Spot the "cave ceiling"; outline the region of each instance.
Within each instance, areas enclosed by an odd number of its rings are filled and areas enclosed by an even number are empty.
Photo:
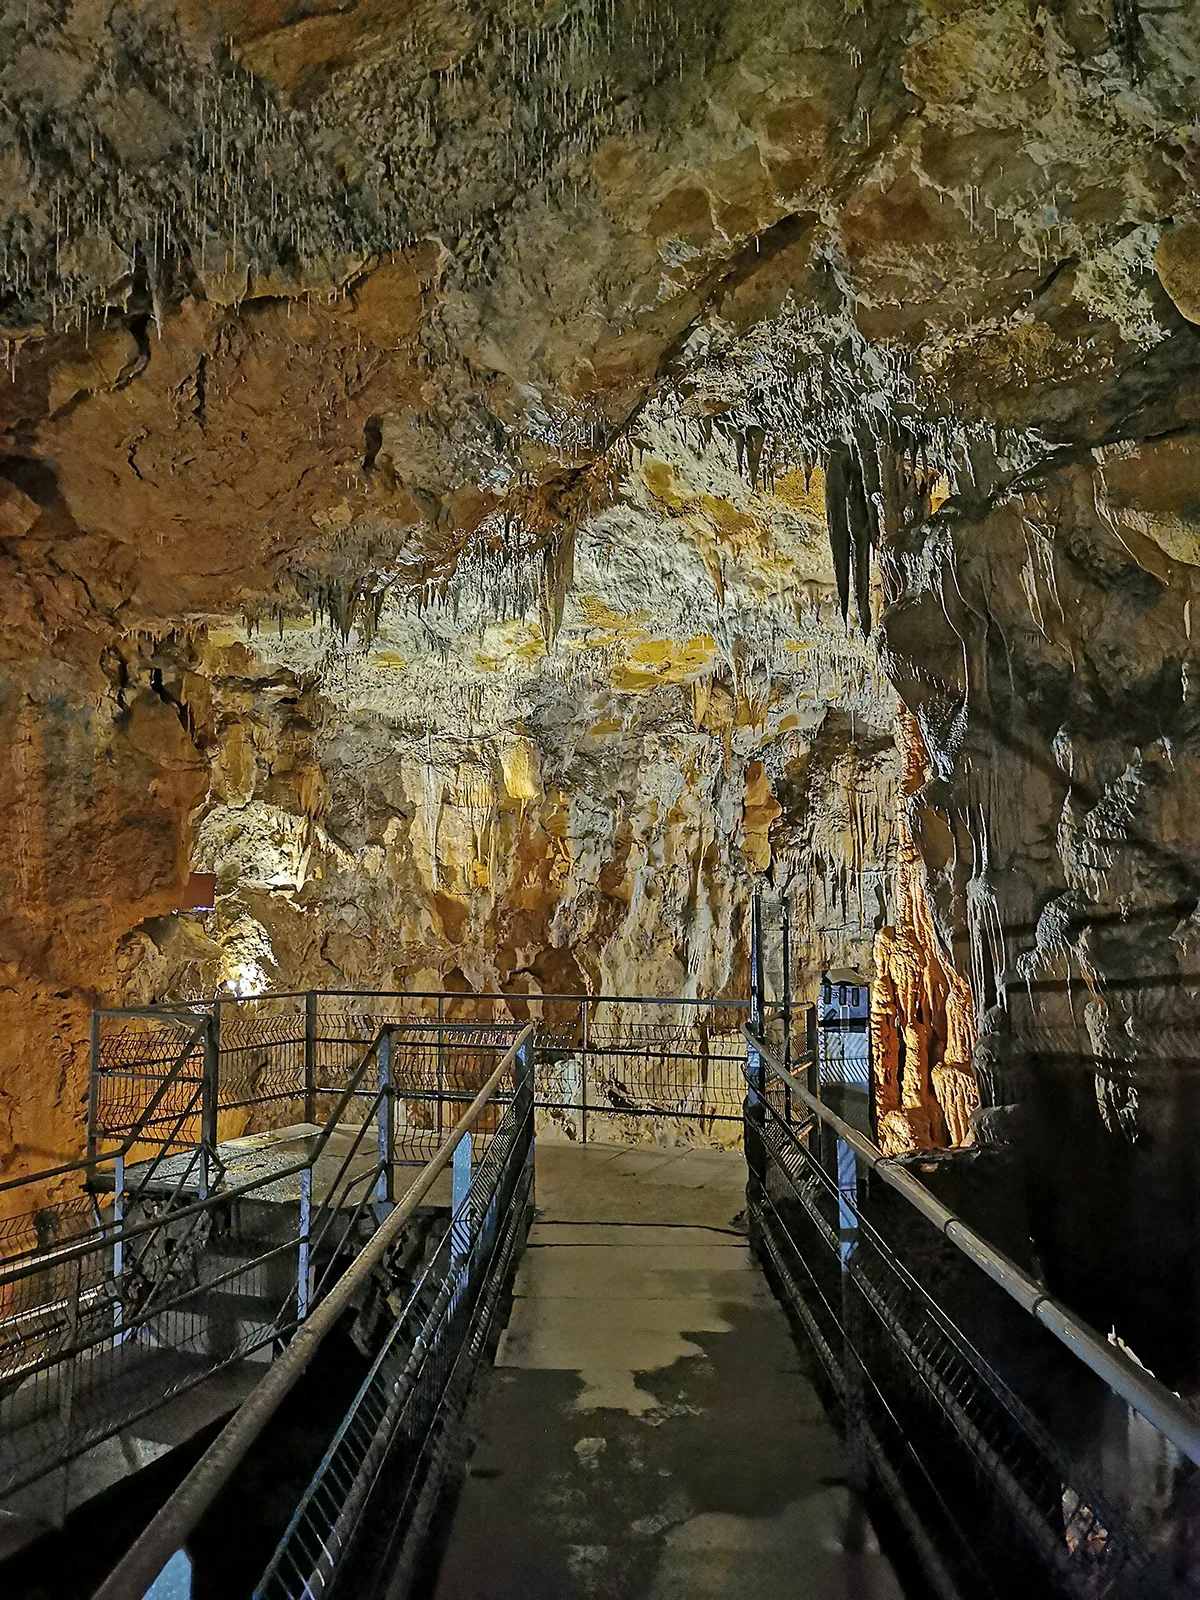
[[[1157,391],[1164,426],[1180,422],[1169,335],[1200,294],[1179,245],[1198,156],[1187,121],[1200,55],[1200,25],[1183,4],[1140,8],[1135,42],[1126,6],[985,4],[739,6],[606,0],[550,5],[37,5],[7,7],[0,74],[2,318],[12,377],[4,401],[14,578],[51,631],[103,614],[119,624],[320,602],[345,626],[373,595],[447,577],[464,557],[552,543],[590,511],[619,500],[629,455],[699,431],[727,445],[747,478],[820,464],[832,440],[907,448],[956,488],[964,471],[985,489],[1064,446],[1121,434],[1132,381]]]

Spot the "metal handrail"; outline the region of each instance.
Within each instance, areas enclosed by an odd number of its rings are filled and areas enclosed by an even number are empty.
[[[361,1058],[330,1116],[304,1156],[271,1172],[239,1184],[223,1187],[207,1196],[171,1210],[169,1221],[177,1223],[211,1210],[216,1203],[225,1203],[304,1171],[319,1159],[337,1126],[347,1105],[360,1092],[358,1086],[369,1063],[376,1052],[383,1034],[390,1031],[391,1025],[385,1024],[378,1031]],[[111,1229],[56,1247],[53,1254],[57,1265],[91,1253],[100,1242],[107,1248],[152,1233],[162,1226],[163,1218],[158,1216],[125,1226],[118,1232]],[[36,1251],[14,1259],[10,1264],[0,1264],[0,1284],[19,1280],[42,1269],[47,1252]]]
[[[1171,1442],[1189,1462],[1200,1465],[1200,1417],[1173,1392],[1047,1292],[1006,1255],[993,1246],[917,1180],[787,1073],[777,1053],[746,1026],[742,1029],[747,1042],[791,1096],[828,1127],[861,1158],[880,1179],[902,1195],[953,1244],[1061,1342],[1113,1392]]]
[[[306,1154],[283,1169],[275,1168],[233,1188],[217,1188],[188,1206],[176,1204],[189,1168],[195,1164],[196,1151],[181,1175],[167,1204],[167,1215],[157,1214],[132,1227],[127,1219],[119,1231],[102,1226],[99,1236],[75,1241],[50,1253],[42,1252],[0,1265],[0,1285],[10,1287],[16,1281],[43,1272],[49,1262],[57,1270],[74,1265],[77,1273],[99,1254],[105,1256],[118,1245],[127,1245],[136,1240],[144,1240],[144,1248],[139,1252],[135,1243],[119,1272],[134,1283],[135,1293],[131,1298],[120,1289],[120,1280],[110,1276],[84,1295],[89,1304],[86,1324],[79,1321],[78,1313],[71,1321],[69,1347],[63,1348],[59,1343],[33,1354],[21,1348],[25,1341],[22,1329],[32,1329],[44,1346],[47,1336],[58,1336],[65,1328],[64,1313],[52,1310],[48,1314],[44,1306],[20,1313],[18,1318],[4,1316],[0,1310],[0,1332],[16,1333],[15,1341],[11,1339],[3,1351],[4,1361],[4,1378],[6,1386],[15,1378],[28,1379],[62,1367],[70,1373],[74,1361],[113,1346],[113,1327],[106,1324],[102,1309],[110,1305],[115,1313],[120,1342],[137,1337],[142,1329],[160,1329],[153,1342],[173,1343],[160,1330],[161,1319],[187,1314],[198,1292],[208,1293],[223,1283],[231,1283],[249,1268],[257,1272],[269,1261],[295,1251],[298,1240],[294,1237],[264,1254],[256,1253],[254,1260],[215,1278],[206,1274],[196,1283],[188,1273],[178,1280],[172,1272],[161,1278],[151,1271],[144,1286],[137,1282],[140,1268],[165,1222],[172,1230],[186,1219],[186,1231],[181,1235],[173,1233],[173,1262],[196,1236],[198,1226],[217,1204],[226,1205],[237,1196],[262,1193],[289,1173],[306,1173],[317,1161],[335,1130],[343,1126],[342,1119],[351,1103],[361,1102],[364,1092],[362,1083],[379,1051],[381,1039],[393,1029],[386,1024],[380,1028],[350,1069],[349,1081],[327,1091],[336,1098],[336,1107],[322,1129],[305,1140]],[[260,1332],[251,1348],[259,1348],[262,1344],[291,1334],[305,1315],[304,1305],[314,1305],[336,1273],[337,1261],[331,1256],[321,1280],[310,1288],[306,1301],[301,1299],[298,1278],[289,1298],[281,1306],[265,1336]],[[378,1161],[364,1177],[346,1182],[346,1167],[344,1161],[325,1204],[329,1212],[316,1238],[311,1223],[306,1234],[302,1220],[300,1244],[307,1242],[309,1258],[319,1248],[326,1235],[333,1236],[339,1219],[336,1191],[342,1189],[342,1201],[352,1205],[354,1193],[361,1181],[373,1186],[381,1169]],[[150,1398],[144,1406],[123,1418],[126,1425],[162,1404],[163,1400],[201,1381],[224,1362],[219,1359],[215,1365],[189,1375],[179,1387],[172,1385],[168,1393]],[[361,1199],[347,1224],[343,1224],[340,1242],[335,1242],[335,1250],[340,1251],[351,1236],[363,1209]],[[15,1482],[6,1482],[5,1493],[34,1481],[47,1469],[43,1464],[29,1475]],[[365,1115],[367,1126],[374,1119],[381,1096],[374,1093]],[[67,1312],[71,1311],[73,1302],[69,1294],[60,1297]],[[88,1434],[78,1446],[82,1448],[97,1441]],[[78,1453],[78,1449],[68,1445],[68,1455]],[[246,1353],[240,1340],[236,1352]],[[508,1030],[509,1038],[517,1031],[515,1027]],[[359,1143],[364,1130],[363,1126],[359,1131]],[[236,1353],[231,1346],[229,1359]]]
[[[363,1054],[329,1118],[303,1158],[232,1188],[219,1189],[182,1208],[168,1202],[167,1220],[172,1226],[186,1220],[195,1224],[217,1204],[267,1188],[284,1178],[316,1165],[350,1101],[361,1092],[358,1087],[389,1025],[381,1028]],[[116,1243],[125,1244],[145,1236],[147,1242],[141,1254],[135,1257],[133,1267],[138,1267],[164,1223],[162,1215],[141,1222],[73,1241],[52,1252],[35,1252],[0,1265],[0,1287],[42,1272],[49,1260],[56,1266],[86,1259],[100,1250],[108,1252]],[[186,1303],[196,1291],[196,1285],[172,1285],[167,1299],[154,1299],[160,1285],[152,1288],[150,1296],[137,1306],[133,1319],[122,1323],[126,1335]],[[112,1332],[97,1330],[65,1351],[58,1349],[24,1364],[20,1373],[26,1378],[107,1343]],[[295,1246],[292,1240],[258,1260],[258,1264]],[[314,1244],[320,1244],[337,1214],[331,1209],[321,1234]],[[331,1195],[344,1173],[340,1171],[331,1189]],[[367,1174],[372,1182],[377,1175],[377,1167]],[[171,1199],[180,1193],[182,1175]],[[206,1289],[222,1280],[206,1280]],[[365,1116],[373,1116],[374,1103]],[[12,1319],[0,1319],[6,1326]]]
[[[687,1006],[711,1009],[750,1009],[752,1002],[743,997],[709,999],[677,996],[672,997],[597,993],[527,993],[515,991],[438,991],[330,990],[268,991],[255,996],[215,995],[212,1000],[195,1002],[197,1011],[206,1010],[214,1005],[254,1004],[274,1000],[304,998],[308,993],[335,998],[440,999],[463,1003],[476,1000],[513,1000],[524,1003],[553,1002],[633,1003],[663,1006]],[[193,1015],[197,1012],[180,1012],[167,1008],[103,1008],[96,1015],[113,1017],[128,1016]]]
[[[96,1592],[94,1600],[140,1600],[168,1562],[184,1544],[227,1481],[314,1358],[320,1346],[367,1279],[392,1247],[441,1172],[450,1164],[455,1149],[480,1116],[534,1031],[534,1025],[528,1022],[442,1146],[336,1284],[308,1318],[241,1407]]]

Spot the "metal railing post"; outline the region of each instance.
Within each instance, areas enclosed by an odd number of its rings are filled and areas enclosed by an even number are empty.
[[[306,991],[304,999],[305,1015],[304,1059],[304,1121],[311,1124],[316,1121],[316,1042],[317,996],[316,991]]]
[[[518,1100],[527,1092],[529,1100],[530,1119],[532,1124],[535,1096],[535,1078],[536,1062],[534,1037],[531,1033],[518,1048],[515,1056],[513,1069],[514,1085],[514,1100]]]
[[[536,1111],[536,1033],[532,1031],[518,1047],[515,1060],[514,1073],[518,1094],[525,1088],[528,1095],[527,1117],[525,1131],[527,1141],[524,1160],[529,1172],[529,1190],[527,1202],[528,1217],[525,1231],[532,1220],[534,1210]]]
[[[857,1160],[853,1147],[839,1138],[836,1142],[836,1179],[838,1199],[838,1251],[840,1267],[843,1392],[844,1425],[847,1445],[848,1475],[852,1487],[862,1494],[867,1485],[867,1463],[863,1437],[863,1376],[860,1357],[862,1330],[858,1291],[855,1281],[854,1259],[860,1243]]]
[[[445,1088],[444,1030],[442,1025],[444,1020],[444,999],[439,995],[437,1002],[437,1020],[436,1079],[436,1129],[439,1139],[442,1135],[444,1124],[444,1108],[443,1104]]]
[[[125,1155],[118,1152],[114,1164],[113,1220],[113,1273],[115,1297],[113,1312],[115,1338],[117,1343],[124,1343],[129,1336],[124,1327],[124,1313],[122,1291],[125,1245],[122,1236],[125,1218]]]
[[[764,1060],[751,1035],[750,1030],[746,1030],[746,1062],[747,1092],[744,1102],[744,1150],[747,1167],[747,1210],[751,1242],[755,1243],[758,1213],[765,1184],[766,1156],[764,1140],[766,1071]]]
[[[60,1379],[59,1398],[59,1416],[63,1450],[61,1490],[58,1526],[64,1526],[70,1510],[69,1489],[73,1453],[72,1448],[74,1418],[73,1409],[77,1362],[79,1358],[76,1348],[78,1337],[83,1259],[80,1255],[75,1261],[67,1324],[67,1347],[71,1354]]]
[[[588,1078],[589,1050],[588,1013],[586,999],[581,1004],[581,1041],[582,1045],[581,1062],[581,1143],[586,1145],[588,1136],[587,1082]]]
[[[789,897],[785,894],[781,902],[782,1017],[783,1037],[783,1047],[782,1054],[785,1068],[790,1074],[792,1058],[791,952],[791,925]]]
[[[313,1173],[311,1162],[300,1174],[300,1198],[297,1267],[297,1322],[302,1323],[307,1319],[311,1297],[312,1281],[310,1255]]]
[[[99,1103],[100,1043],[100,1016],[98,1010],[93,1010],[91,1018],[90,1063],[88,1097],[86,1154],[89,1162],[94,1162],[97,1156],[98,1142],[97,1126]]]
[[[475,1258],[482,1219],[472,1203],[473,1183],[475,1168],[473,1136],[468,1132],[455,1150],[452,1165],[451,1281],[453,1285],[450,1302],[450,1310],[452,1315],[469,1292],[474,1273]]]
[[[377,1114],[379,1172],[376,1181],[376,1208],[385,1212],[390,1210],[394,1200],[394,1120],[395,1102],[392,1075],[392,1035],[386,1028],[380,1036],[377,1054],[379,1077],[379,1096]]]
[[[764,982],[761,899],[757,888],[752,894],[750,928],[750,962],[751,996],[750,1026],[757,1031],[762,1028],[764,1001]]]
[[[806,1074],[806,1086],[810,1095],[817,1099],[820,1093],[818,1052],[819,1042],[817,1024],[817,1009],[815,1004],[808,1004],[805,1017],[805,1052],[807,1057]]]
[[[212,1181],[218,1142],[219,1072],[220,1046],[220,999],[215,997],[204,1033],[204,1045],[200,1141],[201,1145],[199,1181],[201,1198],[207,1198]]]
[[[452,1271],[458,1274],[470,1253],[475,1222],[469,1205],[473,1173],[473,1138],[468,1132],[455,1149],[452,1161],[451,1232],[451,1253]]]
[[[142,1600],[190,1600],[193,1592],[192,1579],[193,1573],[191,1560],[186,1551],[179,1549],[145,1594]]]

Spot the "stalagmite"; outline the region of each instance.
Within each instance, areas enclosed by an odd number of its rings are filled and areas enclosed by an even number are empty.
[[[914,716],[902,709],[897,718],[898,745],[905,764],[897,820],[896,921],[878,932],[875,944],[876,983],[872,992],[871,1015],[876,1114],[881,1146],[887,1154],[940,1145],[965,1146],[975,1141],[971,1116],[979,1103],[979,1091],[970,1065],[976,1032],[974,1000],[969,982],[955,971],[946,956],[931,917],[923,863],[912,836],[905,806],[928,779],[928,755]]]

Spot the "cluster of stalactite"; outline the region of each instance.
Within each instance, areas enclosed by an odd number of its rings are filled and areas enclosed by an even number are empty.
[[[897,822],[897,862],[895,886],[895,922],[877,932],[874,950],[876,977],[872,992],[871,1026],[878,1141],[887,1155],[916,1149],[968,1145],[974,1141],[972,1115],[979,1104],[979,1089],[970,1065],[976,1034],[974,1003],[970,980],[955,971],[937,935],[926,890],[925,869],[907,817],[907,803],[928,779],[928,755],[915,717],[902,708],[897,719],[897,744],[904,766]]]

